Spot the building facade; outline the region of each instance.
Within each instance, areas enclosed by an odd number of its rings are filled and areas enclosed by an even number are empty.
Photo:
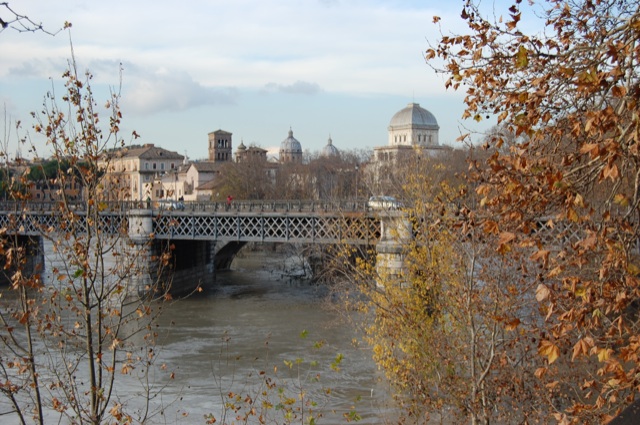
[[[166,194],[161,185],[157,187],[163,175],[175,173],[184,160],[184,156],[172,151],[157,147],[153,144],[145,144],[145,145],[122,149],[107,153],[100,162],[105,171],[105,192],[103,196],[106,200],[125,200],[138,201],[163,199]]]

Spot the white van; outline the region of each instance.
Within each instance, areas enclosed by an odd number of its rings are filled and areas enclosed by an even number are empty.
[[[370,209],[376,209],[393,210],[402,208],[403,206],[401,202],[390,196],[371,196],[367,204]]]

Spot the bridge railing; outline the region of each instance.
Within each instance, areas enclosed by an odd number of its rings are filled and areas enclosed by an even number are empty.
[[[8,200],[0,201],[0,212],[7,212],[27,211],[35,213],[48,212],[56,213],[62,211],[64,204],[60,201],[50,201],[28,200],[18,201]],[[145,207],[139,202],[135,201],[100,201],[99,206],[100,212],[125,212],[130,210]],[[75,211],[84,211],[86,208],[86,202],[68,202],[68,208]]]
[[[169,210],[189,212],[311,212],[360,212],[367,211],[367,201],[358,200],[322,201],[300,200],[235,200],[230,203],[223,201],[219,202],[211,201],[184,201],[162,200],[160,201],[99,201],[99,207],[101,212],[124,212],[135,209]],[[31,212],[60,212],[64,205],[59,201],[41,201],[29,200],[27,201],[0,201],[0,211],[9,212],[27,210]],[[86,203],[82,202],[67,203],[69,208],[76,211],[83,211],[86,207]]]
[[[357,200],[331,201],[284,200],[247,200],[235,201],[235,200],[230,203],[224,202],[208,202],[188,201],[183,203],[181,207],[184,211],[207,212],[226,212],[224,211],[237,212],[361,212],[366,211],[367,207],[366,202]]]

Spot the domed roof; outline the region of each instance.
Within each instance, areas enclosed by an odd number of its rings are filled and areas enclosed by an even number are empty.
[[[240,144],[237,149],[237,150],[241,151],[245,151],[246,150],[246,146],[244,145],[242,139],[240,143]]]
[[[280,149],[281,152],[296,153],[302,153],[302,149],[301,145],[299,141],[293,137],[293,133],[290,128],[287,138],[281,142]]]
[[[322,156],[327,157],[333,156],[337,156],[339,154],[339,150],[334,146],[332,144],[332,140],[329,136],[328,142],[327,143],[322,150]]]
[[[390,128],[405,127],[418,127],[435,129],[439,129],[437,121],[433,114],[416,103],[409,103],[406,107],[396,113],[392,118],[389,125]]]

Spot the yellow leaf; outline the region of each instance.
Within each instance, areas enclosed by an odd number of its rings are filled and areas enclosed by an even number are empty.
[[[634,276],[638,276],[640,273],[640,266],[639,268],[636,264],[630,263],[627,266],[627,272],[632,275]]]
[[[528,53],[527,49],[523,46],[521,45],[518,50],[516,57],[516,67],[521,68],[525,68],[528,64]]]
[[[560,350],[558,346],[547,340],[543,340],[538,351],[541,356],[546,356],[549,364],[551,364],[558,359],[560,354]]]
[[[598,358],[599,362],[604,362],[609,359],[610,355],[612,350],[607,348],[603,348],[598,350]]]
[[[627,207],[629,204],[629,200],[627,196],[623,194],[616,194],[614,197],[613,201],[617,204],[622,206],[623,207]]]

